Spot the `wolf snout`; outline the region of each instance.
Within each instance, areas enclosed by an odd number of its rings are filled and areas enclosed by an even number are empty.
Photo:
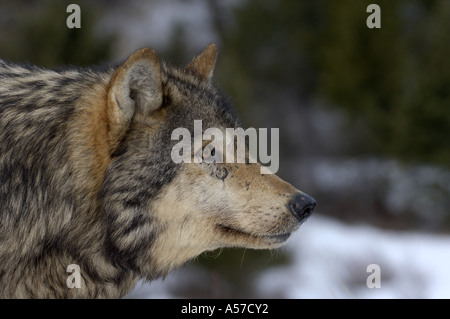
[[[297,220],[301,222],[307,219],[313,212],[316,206],[316,202],[314,198],[304,193],[298,193],[292,198],[288,205],[289,205],[290,210]]]

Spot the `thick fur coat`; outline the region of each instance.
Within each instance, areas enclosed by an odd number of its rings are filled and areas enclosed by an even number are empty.
[[[171,132],[178,127],[193,128],[194,120],[202,119],[204,127],[230,128],[239,127],[240,123],[229,107],[228,102],[212,84],[211,79],[217,55],[216,45],[210,45],[184,68],[172,67],[161,61],[153,50],[148,48],[138,50],[119,66],[102,68],[49,70],[0,61],[0,296],[10,298],[53,298],[120,297],[126,294],[140,278],[152,279],[162,276],[203,252],[221,247],[275,248],[281,245],[311,212],[315,204],[311,199],[308,205],[299,204],[298,195],[310,198],[274,175],[260,175],[259,164],[219,163],[174,164],[170,155],[175,141],[171,140]],[[81,288],[69,288],[67,267],[72,264],[80,266]]]

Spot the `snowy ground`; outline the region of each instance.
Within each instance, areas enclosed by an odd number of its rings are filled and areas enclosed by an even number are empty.
[[[287,247],[295,256],[294,263],[290,266],[268,271],[261,276],[258,285],[261,290],[283,291],[286,298],[450,298],[450,236],[442,236],[408,232],[385,231],[368,226],[350,226],[334,220],[314,216],[300,231],[291,238]],[[381,288],[367,288],[367,279],[371,272],[367,272],[367,267],[370,263],[380,265],[381,277]]]
[[[293,254],[293,263],[286,266],[271,268],[262,272],[254,286],[260,296],[280,296],[286,298],[450,298],[450,236],[436,235],[413,232],[401,232],[381,230],[367,225],[348,225],[335,220],[315,215],[305,223],[300,230],[293,234],[284,248]],[[191,274],[192,268],[187,267],[171,274],[164,280],[158,280],[151,283],[141,283],[126,297],[131,298],[173,298],[177,285],[187,285],[190,277],[199,273]],[[366,271],[369,264],[377,264],[380,268],[381,288],[367,288],[367,279],[372,273]]]

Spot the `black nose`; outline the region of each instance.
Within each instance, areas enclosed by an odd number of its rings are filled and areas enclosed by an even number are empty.
[[[289,204],[290,209],[293,214],[299,221],[303,221],[310,216],[313,212],[316,205],[316,201],[312,197],[308,195],[303,193],[298,193],[300,194],[295,195]]]

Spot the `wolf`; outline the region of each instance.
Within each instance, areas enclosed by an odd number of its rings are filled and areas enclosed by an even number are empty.
[[[315,209],[315,200],[275,175],[260,174],[260,163],[219,163],[205,161],[201,163],[175,163],[170,155],[175,142],[171,138],[171,132],[178,127],[193,128],[194,120],[202,120],[204,129],[214,127],[222,130],[241,127],[241,123],[233,111],[228,99],[215,86],[212,79],[217,57],[217,45],[210,44],[184,67],[178,68],[161,61],[152,48],[139,49],[118,65],[84,68],[70,67],[54,70],[0,61],[0,298],[120,298],[130,291],[139,279],[151,280],[165,275],[204,252],[223,247],[243,247],[257,249],[272,249],[281,246]],[[68,286],[68,265],[79,266],[80,287]]]

